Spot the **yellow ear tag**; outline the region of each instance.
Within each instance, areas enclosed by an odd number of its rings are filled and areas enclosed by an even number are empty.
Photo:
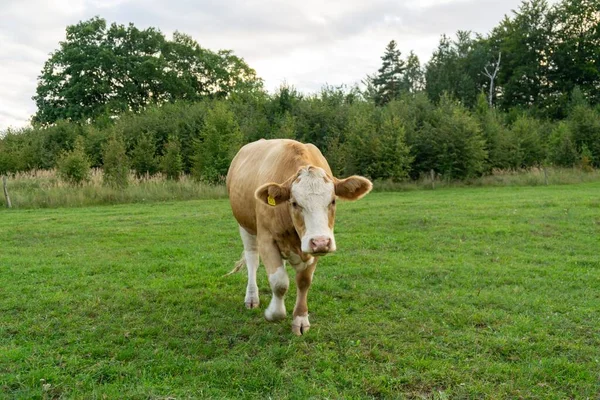
[[[272,206],[276,206],[276,202],[274,198],[269,195],[267,199],[268,204]]]

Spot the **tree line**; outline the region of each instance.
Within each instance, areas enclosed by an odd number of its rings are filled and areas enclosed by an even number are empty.
[[[91,167],[125,164],[140,176],[162,172],[175,180],[184,171],[203,181],[220,182],[226,174],[229,163],[242,144],[262,138],[291,138],[316,144],[328,159],[334,172],[339,175],[360,174],[376,179],[414,179],[433,171],[449,179],[464,179],[488,173],[495,169],[518,169],[544,165],[600,167],[600,110],[590,105],[578,89],[573,92],[567,119],[557,121],[537,118],[526,113],[505,112],[489,107],[485,94],[480,94],[476,105],[472,110],[449,96],[443,96],[436,105],[422,92],[380,106],[360,98],[354,92],[337,88],[326,87],[317,95],[305,96],[288,87],[283,87],[273,95],[253,96],[251,100],[241,97],[172,103],[150,106],[140,112],[127,112],[109,124],[77,124],[63,120],[47,127],[26,128],[15,132],[9,131],[0,142],[0,173],[57,167],[77,150]]]
[[[139,30],[133,26],[108,25],[98,17],[67,28],[67,38],[47,61],[38,80],[36,99],[38,106],[32,127],[6,131],[0,141],[0,174],[33,169],[59,168],[67,179],[85,180],[85,168],[103,166],[108,184],[123,185],[130,168],[141,177],[161,172],[176,180],[183,172],[210,183],[221,181],[235,152],[245,143],[262,138],[292,138],[319,146],[337,175],[361,174],[374,179],[415,179],[432,171],[448,179],[465,179],[500,169],[517,169],[543,165],[600,167],[600,110],[599,105],[600,71],[600,24],[598,0],[565,0],[551,7],[545,0],[524,1],[518,10],[485,36],[459,31],[455,41],[443,36],[429,63],[422,67],[412,51],[404,60],[394,40],[385,49],[380,70],[365,78],[364,87],[323,87],[319,93],[307,95],[285,85],[272,94],[266,93],[254,71],[242,60],[228,51],[213,52],[203,48],[188,36],[177,32],[169,41],[156,29]]]

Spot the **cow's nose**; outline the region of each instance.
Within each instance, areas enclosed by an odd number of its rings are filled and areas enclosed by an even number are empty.
[[[318,236],[320,237],[315,237],[310,240],[310,246],[313,253],[324,253],[329,252],[331,244],[331,238],[323,236]]]

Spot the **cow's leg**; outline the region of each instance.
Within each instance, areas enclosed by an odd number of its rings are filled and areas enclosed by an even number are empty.
[[[297,293],[296,303],[293,312],[292,331],[297,335],[301,335],[307,332],[310,327],[308,316],[307,295],[310,287],[317,262],[315,257],[310,264],[306,265],[306,267],[302,269],[298,268],[296,273]]]
[[[268,279],[272,290],[272,298],[268,307],[265,311],[265,318],[269,321],[278,321],[284,319],[286,315],[286,311],[285,307],[284,298],[289,286],[289,279],[285,269],[285,265],[278,248],[270,237],[261,238],[259,234],[259,252],[268,275]]]
[[[241,238],[242,238],[244,249],[244,256],[247,268],[248,278],[245,300],[245,304],[247,309],[257,308],[259,305],[259,293],[257,283],[257,272],[259,265],[259,255],[256,235],[252,235],[240,226],[239,229]]]

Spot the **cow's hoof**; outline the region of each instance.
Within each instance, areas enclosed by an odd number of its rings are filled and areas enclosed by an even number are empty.
[[[267,309],[264,314],[266,320],[270,322],[275,322],[283,320],[286,316],[286,312],[284,310],[283,312],[279,311],[271,311]]]
[[[259,299],[258,294],[247,294],[245,300],[245,305],[247,309],[249,309],[258,308],[260,303]]]
[[[286,316],[286,312],[285,305],[283,299],[273,296],[269,305],[264,314],[267,321],[274,322],[283,320]]]
[[[250,300],[245,302],[245,305],[247,309],[251,309],[258,308],[260,303],[259,302],[258,300]]]
[[[294,317],[294,319],[292,323],[292,329],[293,333],[299,336],[305,334],[310,328],[310,324],[308,319],[308,315],[306,316],[298,316]]]

